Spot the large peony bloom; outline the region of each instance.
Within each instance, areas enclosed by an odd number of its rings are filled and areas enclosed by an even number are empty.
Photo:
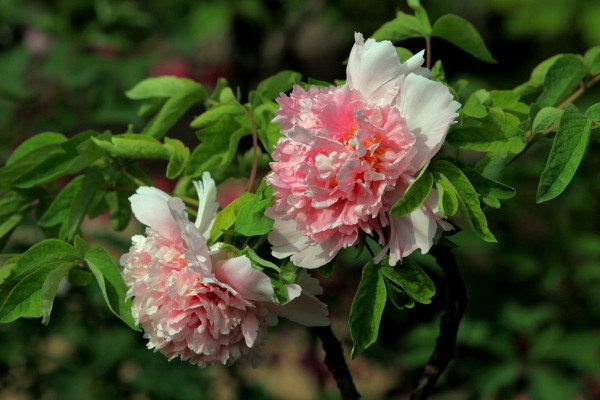
[[[348,59],[346,85],[319,89],[314,86],[307,91],[296,85],[289,96],[282,94],[277,100],[281,108],[273,122],[279,123],[284,136],[276,143],[271,165],[272,171],[266,181],[274,187],[275,205],[266,212],[276,222],[269,236],[273,255],[280,258],[289,256],[296,265],[307,268],[316,268],[332,260],[340,249],[357,243],[361,231],[378,234],[383,250],[375,259],[379,260],[389,252],[391,265],[416,249],[426,252],[430,249],[438,223],[445,227],[432,196],[411,214],[403,217],[390,217],[389,210],[404,193],[418,171],[437,153],[460,106],[443,84],[426,79],[430,71],[422,67],[423,50],[403,64],[399,62],[394,46],[389,41],[377,42],[371,38],[365,42],[361,33],[355,33],[355,44]]]
[[[274,304],[274,293],[269,278],[263,273],[253,268],[249,259],[244,256],[236,256],[225,247],[216,244],[212,250],[207,247],[206,241],[216,210],[216,188],[209,174],[204,174],[202,182],[195,182],[201,203],[196,225],[189,221],[182,201],[154,188],[141,186],[130,199],[133,211],[137,219],[148,227],[145,236],[137,235],[132,238],[133,245],[120,261],[124,268],[122,275],[129,289],[127,295],[133,297],[132,314],[143,329],[149,348],[163,353],[170,359],[178,357],[203,367],[218,363],[230,365],[241,358],[256,365],[264,356],[260,348],[266,337],[266,325],[275,324],[279,315],[308,326],[320,326],[329,324],[326,306],[314,297],[322,291],[315,279],[303,273],[297,284],[286,285],[289,302],[284,305]]]

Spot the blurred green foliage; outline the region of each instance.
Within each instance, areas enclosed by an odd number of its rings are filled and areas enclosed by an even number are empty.
[[[405,4],[388,1],[374,8],[363,1],[349,0],[303,2],[298,0],[163,1],[71,0],[41,1],[0,0],[0,150],[7,150],[36,132],[56,131],[71,135],[86,128],[116,127],[117,133],[125,132],[139,105],[127,99],[123,92],[148,75],[173,74],[189,77],[211,86],[221,74],[239,86],[248,87],[274,70],[291,67],[317,79],[330,80],[342,76],[343,65],[314,73],[312,61],[320,51],[305,47],[296,37],[320,38],[325,31],[338,48],[331,52],[331,63],[337,63],[347,51],[353,29],[368,35],[393,16],[396,8]],[[569,189],[550,204],[535,205],[537,181],[549,150],[549,143],[534,149],[509,167],[503,181],[517,189],[517,196],[507,207],[486,213],[500,245],[484,244],[471,233],[462,232],[453,237],[461,246],[459,261],[467,281],[470,301],[460,332],[457,357],[440,384],[440,396],[458,393],[461,398],[511,399],[522,393],[532,399],[566,399],[578,394],[591,399],[600,396],[600,244],[600,161],[596,156],[585,157]],[[26,399],[213,399],[214,370],[202,370],[178,361],[170,363],[161,355],[147,351],[141,334],[127,329],[106,311],[99,291],[95,287],[71,288],[69,296],[57,301],[48,328],[33,320],[0,325],[0,397]],[[502,0],[452,2],[422,1],[433,17],[452,11],[482,29],[499,64],[491,67],[475,61],[458,62],[450,58],[445,65],[450,80],[454,70],[506,88],[528,79],[528,69],[556,51],[577,52],[600,43],[600,3],[592,1]],[[431,305],[400,312],[388,306],[384,312],[380,338],[366,354],[381,364],[399,366],[402,378],[393,394],[409,393],[432,350],[444,297],[441,273],[423,256],[439,289]],[[343,321],[351,307],[343,293],[357,288],[359,275],[353,283],[327,282],[336,297],[326,301]],[[9,247],[16,253],[36,241],[38,232],[18,233]],[[115,255],[123,252],[128,244],[120,237],[106,237],[100,225],[94,239],[115,245]],[[267,398],[266,388],[241,386],[240,398]],[[434,58],[443,58],[453,50],[434,42]],[[598,154],[598,142],[591,141],[589,154]],[[337,264],[356,275],[359,270]]]

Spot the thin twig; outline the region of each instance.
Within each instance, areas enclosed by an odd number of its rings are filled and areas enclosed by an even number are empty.
[[[467,302],[467,295],[464,283],[455,260],[448,247],[440,245],[432,249],[432,253],[436,258],[439,264],[442,268],[446,277],[447,295],[447,300],[446,311],[441,320],[440,325],[440,333],[436,342],[436,346],[428,363],[425,367],[422,376],[416,389],[411,396],[411,400],[422,400],[427,399],[434,389],[437,381],[455,355],[455,350],[456,340],[460,322],[465,310]]]
[[[341,344],[334,334],[330,326],[324,327],[314,327],[310,329],[320,338],[325,354],[324,362],[332,374],[342,395],[342,400],[355,400],[361,398],[353,382],[353,380],[345,360]]]
[[[580,96],[589,88],[600,80],[600,74],[594,76],[587,81],[580,82],[578,89],[572,93],[569,97],[555,108],[562,109],[574,101]]]

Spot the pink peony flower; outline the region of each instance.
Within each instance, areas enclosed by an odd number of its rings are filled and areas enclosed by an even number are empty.
[[[132,238],[133,245],[120,261],[124,268],[122,274],[128,289],[127,297],[133,297],[132,314],[144,331],[144,335],[149,341],[147,346],[166,355],[170,360],[177,357],[203,367],[218,363],[229,365],[238,360],[248,360],[255,366],[265,357],[260,348],[266,337],[266,325],[276,324],[278,315],[308,326],[329,325],[326,306],[314,296],[322,292],[316,280],[303,273],[297,284],[286,285],[289,302],[283,305],[274,304],[274,293],[270,280],[265,274],[253,268],[249,259],[244,256],[236,256],[225,246],[218,244],[209,249],[206,241],[216,210],[214,182],[206,172],[201,182],[195,182],[201,202],[196,225],[189,221],[182,201],[154,188],[141,186],[130,199],[133,211],[137,219],[148,227],[145,236],[137,235]]]
[[[433,196],[412,213],[404,217],[391,217],[388,211],[404,193],[418,171],[437,153],[460,106],[443,84],[426,79],[430,71],[422,67],[423,50],[403,64],[399,62],[394,46],[389,41],[377,42],[372,39],[365,41],[360,33],[355,33],[355,43],[348,60],[346,85],[320,89],[314,86],[306,90],[296,85],[289,96],[282,94],[277,100],[281,108],[273,122],[279,123],[284,136],[276,143],[271,165],[272,171],[266,181],[274,187],[275,205],[266,212],[276,222],[269,236],[273,255],[280,258],[289,256],[296,265],[307,268],[316,268],[332,260],[340,249],[356,244],[362,231],[370,234],[377,232],[383,248],[376,261],[389,252],[391,265],[418,248],[425,253],[431,247],[437,224],[448,227],[441,219]]]

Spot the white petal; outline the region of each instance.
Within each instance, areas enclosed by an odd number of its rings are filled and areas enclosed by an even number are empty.
[[[328,250],[328,243],[316,243],[312,241],[296,228],[296,222],[292,220],[286,221],[281,219],[281,217],[272,207],[264,213],[275,221],[272,230],[268,235],[268,239],[272,246],[272,256],[282,259],[290,256],[293,263],[300,267],[312,269],[322,266],[333,259],[334,255]]]
[[[300,297],[284,305],[269,305],[269,309],[272,313],[290,320],[305,326],[326,326],[330,324],[328,313],[327,306],[315,297],[307,295],[301,295]]]
[[[219,206],[216,200],[217,191],[215,183],[208,172],[204,172],[202,176],[202,181],[192,181],[198,193],[199,205],[197,217],[195,224],[197,228],[201,231],[206,239],[210,238],[210,232]]]
[[[395,49],[392,43],[388,41],[377,42],[373,39],[369,39],[365,42],[362,34],[355,32],[355,43],[350,54],[347,66],[347,83],[351,89],[359,90],[367,101],[376,104],[389,104],[398,92],[397,84],[398,78],[403,71]]]
[[[157,188],[144,186],[137,189],[136,193],[129,198],[133,213],[140,222],[169,239],[174,239],[180,236],[180,228],[170,212],[169,201],[173,199],[173,206],[179,201],[184,208],[183,202],[179,199],[173,198]]]
[[[414,74],[410,74],[400,79],[400,91],[396,104],[409,129],[416,139],[414,146],[417,148],[417,153],[411,162],[413,171],[408,171],[414,173],[421,169],[437,152],[443,142],[448,129],[458,114],[456,112],[460,106],[453,98],[447,87],[442,84]]]
[[[246,299],[249,300],[265,302],[273,302],[274,292],[269,278],[263,273],[253,268],[249,259],[245,256],[241,256],[218,262],[215,267],[215,275],[218,280],[229,285]]]
[[[421,67],[424,62],[424,58],[423,56],[425,51],[423,50],[409,58],[405,63],[401,64],[401,75],[407,75],[410,73],[414,73],[426,77],[430,75],[431,71],[427,68]]]
[[[379,254],[375,257],[374,261],[378,263],[388,251],[390,256],[389,260],[389,264],[393,266],[402,258],[407,256],[417,249],[420,249],[423,254],[427,253],[433,244],[433,239],[435,235],[437,227],[436,217],[430,209],[425,205],[421,205],[414,211],[408,215],[401,217],[394,217],[390,216],[390,236],[388,241]]]

